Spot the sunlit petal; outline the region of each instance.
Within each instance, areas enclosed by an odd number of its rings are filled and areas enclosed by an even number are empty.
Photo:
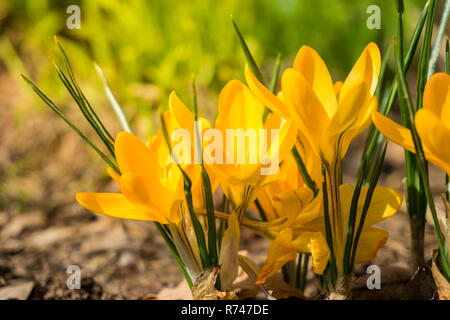
[[[268,251],[266,261],[263,267],[259,270],[256,283],[261,284],[265,282],[267,278],[268,278],[277,272],[288,261],[293,260],[297,257],[297,253],[292,243],[293,229],[287,228],[280,232],[278,236],[272,243]]]
[[[316,51],[308,46],[302,46],[297,55],[294,62],[293,69],[303,75],[310,85],[324,108],[330,117],[333,115],[337,107],[337,102],[332,80],[328,70],[324,62]]]
[[[284,102],[267,89],[266,87],[259,82],[249,69],[246,64],[245,70],[245,74],[247,83],[252,91],[266,106],[286,119],[290,117],[287,107]]]
[[[155,216],[141,208],[137,207],[127,200],[123,194],[117,193],[76,193],[76,199],[82,206],[91,211],[108,216],[117,218],[135,220],[148,220],[159,221],[158,217]]]
[[[450,129],[446,126],[443,123],[433,112],[426,109],[421,109],[416,113],[415,120],[416,128],[424,147],[433,155],[429,160],[437,165],[450,174],[450,150],[448,147],[450,140]]]
[[[322,232],[313,232],[301,230],[296,233],[295,238],[293,242],[293,245],[298,252],[305,253],[311,253],[312,259],[312,264],[314,273],[321,275],[324,271],[328,263],[330,252],[327,244]]]
[[[370,227],[365,229],[361,235],[360,240],[359,238],[358,246],[356,251],[355,264],[360,264],[369,261],[377,256],[378,251],[386,242],[388,238],[388,232],[382,229]]]
[[[423,100],[424,109],[428,110],[432,112],[446,124],[450,129],[450,75],[443,73],[437,73],[431,76],[426,85]]]

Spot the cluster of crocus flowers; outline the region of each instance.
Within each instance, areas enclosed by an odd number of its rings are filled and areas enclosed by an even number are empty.
[[[76,197],[78,202],[91,211],[116,218],[153,221],[162,225],[160,231],[183,270],[191,281],[201,278],[202,270],[216,263],[221,264],[220,279],[221,289],[230,289],[238,270],[238,253],[241,226],[246,226],[272,240],[265,263],[257,274],[256,283],[261,284],[300,253],[311,255],[313,271],[319,275],[325,274],[332,260],[337,269],[338,279],[346,276],[344,269],[350,263],[343,258],[348,245],[349,220],[354,219],[359,227],[357,237],[351,241],[353,263],[362,263],[375,257],[378,250],[387,241],[387,232],[374,226],[395,213],[401,205],[402,196],[389,188],[364,186],[356,192],[356,188],[342,182],[340,178],[342,161],[352,140],[366,129],[377,106],[377,100],[374,95],[380,70],[380,54],[377,46],[371,42],[364,50],[345,81],[333,83],[325,63],[311,47],[303,46],[298,53],[293,67],[284,71],[281,81],[281,91],[276,95],[267,89],[246,67],[245,71],[248,87],[239,80],[231,80],[225,85],[218,99],[218,115],[213,128],[207,119],[198,118],[196,100],[194,98],[194,115],[173,91],[169,97],[169,110],[162,114],[160,128],[145,143],[130,132],[120,132],[114,142],[102,129],[98,132],[112,155],[113,161],[96,149],[110,166],[109,173],[119,186],[121,193],[78,193]],[[219,185],[231,204],[231,214],[214,211],[212,195]],[[246,217],[246,210],[251,207],[260,209],[263,222]],[[58,115],[60,110],[35,87],[32,87]],[[215,218],[226,220],[217,240]],[[360,194],[355,206],[352,210],[355,194]],[[266,117],[265,106],[274,111]],[[100,119],[88,119],[93,122]]]
[[[353,186],[340,185],[339,173],[342,161],[352,140],[367,128],[370,123],[372,113],[377,107],[377,99],[374,95],[377,86],[380,67],[380,51],[374,43],[370,43],[364,50],[345,81],[333,83],[325,63],[312,48],[304,46],[300,49],[295,59],[293,67],[284,71],[281,82],[281,92],[277,95],[273,94],[259,82],[253,74],[246,67],[246,79],[252,91],[273,111],[285,119],[293,119],[298,128],[298,144],[309,145],[319,161],[323,164],[326,171],[332,242],[338,277],[344,278],[344,268],[343,263]],[[321,274],[324,270],[328,261],[329,252],[325,240],[324,216],[323,201],[319,195],[308,205],[297,211],[296,222],[290,224],[287,229],[282,230],[272,244],[266,264],[261,271],[259,281],[263,281],[286,261],[295,258],[294,252],[311,252],[313,259],[313,266],[316,273]],[[370,226],[394,214],[401,205],[402,197],[389,188],[377,188],[374,194],[374,200],[369,209],[357,252],[356,263],[360,263],[374,257],[377,251],[387,240],[387,232]],[[305,201],[293,192],[291,199],[285,198],[283,202],[290,204]],[[309,234],[309,242],[307,246],[301,247],[299,243],[303,244],[301,235]],[[361,212],[360,204],[365,201],[360,199],[358,203],[358,223]],[[361,193],[364,199],[367,192],[367,187],[363,187]],[[320,181],[317,169],[313,176]]]

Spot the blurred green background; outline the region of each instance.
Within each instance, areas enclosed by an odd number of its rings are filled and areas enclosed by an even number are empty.
[[[168,93],[175,89],[187,106],[191,104],[191,79],[196,76],[201,114],[213,121],[216,113],[217,98],[222,87],[233,78],[244,80],[243,73],[245,59],[230,20],[231,14],[239,26],[266,79],[270,79],[276,55],[281,52],[283,68],[291,65],[299,48],[305,44],[315,48],[327,63],[334,80],[343,80],[367,43],[375,40],[383,53],[392,41],[395,23],[395,9],[393,0],[229,0],[217,1],[195,0],[81,0],[0,0],[0,211],[25,212],[31,207],[57,212],[61,207],[61,203],[73,205],[75,191],[100,190],[108,180],[106,174],[98,172],[102,162],[59,118],[55,116],[21,79],[20,74],[27,74],[90,138],[94,136],[56,74],[49,57],[63,65],[52,36],[57,35],[67,52],[80,86],[113,136],[121,129],[115,118],[93,65],[94,60],[101,66],[134,131],[143,139],[154,132],[158,121],[158,107],[167,105]],[[406,27],[410,36],[425,0],[407,0],[406,5]],[[66,25],[68,5],[78,5],[81,10],[81,29],[69,30]],[[381,12],[381,29],[368,29],[366,22],[370,15],[366,9],[371,5],[379,5]],[[444,1],[439,1],[437,16],[438,22]]]
[[[82,1],[64,0],[19,0],[9,1],[1,0],[0,5],[0,70],[10,72],[13,79],[21,82],[18,76],[20,72],[30,75],[50,97],[64,98],[64,93],[47,56],[57,57],[52,35],[58,35],[67,52],[81,84],[96,108],[103,108],[102,87],[91,62],[96,61],[104,70],[114,92],[131,120],[147,115],[161,104],[166,104],[169,91],[176,90],[187,104],[190,100],[190,85],[192,77],[196,76],[205,107],[204,114],[214,117],[214,104],[222,86],[232,78],[243,79],[244,58],[230,21],[231,13],[237,22],[265,76],[269,78],[276,53],[281,52],[284,64],[289,66],[301,45],[306,44],[316,49],[325,60],[335,80],[343,79],[366,44],[374,40],[383,51],[391,40],[395,23],[395,9],[393,0],[279,0],[235,0],[217,1],[195,0],[131,0],[127,1],[113,0]],[[77,4],[81,10],[81,29],[69,30],[66,26],[67,6]],[[381,10],[381,29],[369,30],[365,23],[370,14],[365,11],[371,5],[378,5]],[[407,25],[411,30],[425,0],[407,0]],[[143,125],[146,135],[154,130],[151,120]],[[40,108],[42,104],[36,103],[36,108]],[[30,91],[21,84],[23,90]]]

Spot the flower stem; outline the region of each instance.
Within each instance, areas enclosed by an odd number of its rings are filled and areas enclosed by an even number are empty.
[[[410,228],[411,234],[410,238],[411,244],[411,264],[413,273],[418,267],[425,265],[424,252],[424,227],[423,223],[420,218],[416,215],[410,215]]]
[[[330,220],[332,237],[333,241],[334,251],[338,277],[343,274],[343,270],[342,266],[344,249],[343,247],[344,241],[344,229],[341,212],[340,203],[339,180],[339,164],[335,164],[330,166],[326,166],[327,174],[326,176],[327,180],[327,187],[329,195],[328,200],[331,214],[330,215],[331,219]]]

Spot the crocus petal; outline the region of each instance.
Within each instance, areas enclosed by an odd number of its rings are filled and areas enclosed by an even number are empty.
[[[194,127],[194,117],[192,113],[184,104],[178,97],[174,91],[169,95],[169,109],[171,114],[175,119],[179,127],[189,130],[193,139]]]
[[[426,85],[423,100],[424,109],[428,110],[432,112],[439,118],[448,126],[450,127],[450,75],[443,73],[436,73],[429,79]]]
[[[246,64],[245,69],[245,75],[247,83],[252,92],[269,108],[273,111],[281,116],[286,119],[290,119],[289,113],[287,107],[284,102],[267,89],[263,84],[261,84],[251,72]]]
[[[107,168],[107,172],[112,179],[117,182],[120,180],[120,175],[115,172],[112,168],[108,166]]]
[[[328,70],[325,64],[317,52],[308,46],[302,46],[297,55],[294,62],[293,69],[303,75],[310,85],[324,108],[330,117],[335,113],[337,107],[337,103],[332,80]]]
[[[324,134],[329,121],[328,115],[314,92],[310,85],[302,75],[292,69],[288,69],[283,73],[282,80],[282,86],[283,94],[287,103],[290,113],[311,144],[318,156],[320,156],[320,151],[319,147],[321,143],[322,135]]]
[[[243,83],[237,80],[230,80],[222,90],[219,97],[218,106],[218,117],[216,121],[216,127],[225,133],[226,129],[240,129],[244,130],[251,129],[259,129],[263,127],[262,118],[264,107],[263,105]]]
[[[343,83],[342,81],[336,81],[334,85],[334,91],[337,98],[339,97],[339,93]]]
[[[376,111],[372,112],[372,119],[374,124],[381,133],[388,139],[408,150],[412,152],[415,152],[414,144],[410,130],[398,124],[387,117]]]
[[[277,203],[273,201],[272,200],[272,196],[270,192],[270,186],[268,186],[260,191],[258,194],[258,198],[257,198],[259,203],[263,209],[266,217],[268,221],[271,221],[275,219],[279,218],[279,213],[281,213],[278,209],[279,206],[276,205],[280,203]],[[253,202],[251,206],[249,207],[256,211],[258,210],[255,204]]]
[[[369,103],[371,98],[369,90],[369,85],[366,81],[361,83],[357,83],[352,89],[341,101],[338,109],[331,119],[329,126],[327,129],[328,136],[332,136],[341,134],[347,131],[351,131],[361,127],[365,119],[364,115],[370,115],[369,110],[372,105]]]
[[[298,236],[295,235],[294,238],[293,245],[298,252],[305,253],[311,253],[312,259],[312,264],[314,273],[321,275],[324,271],[328,263],[330,252],[327,244],[322,232],[312,232],[304,230],[298,231]]]
[[[132,204],[123,194],[117,193],[77,193],[76,198],[77,202],[87,209],[94,212],[108,216],[117,218],[133,220],[149,220],[158,221],[158,218],[150,213]]]
[[[122,174],[129,172],[133,172],[144,177],[150,177],[155,178],[152,174],[157,168],[156,161],[156,157],[152,157],[151,152],[141,140],[131,133],[123,131],[119,133],[115,141],[115,153],[118,165]]]
[[[339,160],[343,158],[346,154],[348,150],[350,144],[352,140],[353,140],[363,132],[369,125],[371,121],[371,116],[374,110],[376,110],[378,106],[378,100],[376,96],[373,96],[369,103],[368,108],[362,110],[352,126],[352,128],[343,133],[341,138],[342,142],[340,152],[340,158]]]
[[[450,141],[450,129],[446,126],[443,123],[433,112],[426,109],[421,109],[416,113],[415,120],[415,124],[423,145],[434,157],[428,159],[443,169],[450,175],[450,151],[447,147]]]
[[[317,230],[322,228],[323,224],[323,196],[321,190],[314,199],[302,209],[302,211],[297,215],[294,226],[298,228],[302,228],[313,229]]]
[[[360,264],[369,261],[377,256],[378,251],[386,242],[388,238],[388,232],[382,229],[370,227],[363,230],[363,231],[359,240],[356,252],[355,264]]]
[[[147,212],[151,212],[156,217],[158,217],[158,221],[162,223],[168,223],[169,221],[174,223],[178,222],[178,215],[172,210],[172,206],[175,201],[180,199],[175,199],[171,192],[161,185],[157,179],[145,179],[142,177],[133,173],[127,173],[122,175],[119,183],[121,191],[128,200],[136,206]]]
[[[410,130],[407,129],[388,118],[375,111],[372,115],[372,119],[375,125],[385,137],[411,152],[415,153],[415,147]],[[418,133],[422,140],[426,140],[427,142],[422,141],[422,144],[426,159],[432,162],[443,169],[448,173],[448,165],[440,158],[429,149],[428,136],[430,132],[434,132],[435,128],[431,127],[427,124],[428,121],[427,114],[433,116],[436,120],[436,116],[430,111],[422,109],[416,113],[416,117],[419,121],[415,120],[415,123]],[[442,124],[439,120],[438,126],[442,128]],[[429,131],[430,127],[433,131]]]
[[[306,206],[310,203],[313,198],[313,193],[308,187],[304,187],[296,190],[291,190],[278,194],[274,196],[274,200],[281,202],[283,211],[288,218],[289,222],[293,222],[303,209]]]
[[[270,139],[270,147],[267,153],[267,157],[270,159],[276,159],[281,163],[287,156],[291,154],[291,151],[296,141],[297,137],[298,128],[292,120],[289,120],[284,122],[283,126],[276,128],[270,128],[267,126],[264,127],[267,129],[267,139]],[[274,141],[272,141],[272,130],[278,130],[278,133],[275,137]]]
[[[284,265],[289,261],[293,260],[297,257],[297,253],[292,243],[293,230],[290,228],[286,228],[276,237],[269,248],[267,255],[266,261],[262,268],[259,270],[256,283],[261,284],[265,282],[267,278],[268,278],[277,272]]]
[[[403,195],[387,187],[377,186],[374,190],[369,208],[364,222],[364,226],[372,226],[388,218],[397,212],[401,206],[403,199]],[[341,211],[345,216],[344,221],[348,221],[348,216],[350,209],[353,195],[355,187],[347,184],[343,184],[339,187],[341,203]],[[367,186],[363,186],[359,197],[356,223],[359,224],[364,204],[369,187]]]
[[[339,97],[339,106],[348,94],[352,94],[353,89],[354,87],[363,83],[367,83],[369,88],[370,96],[374,94],[377,86],[381,63],[381,57],[379,49],[377,45],[373,42],[368,44],[348,75],[340,90]]]

